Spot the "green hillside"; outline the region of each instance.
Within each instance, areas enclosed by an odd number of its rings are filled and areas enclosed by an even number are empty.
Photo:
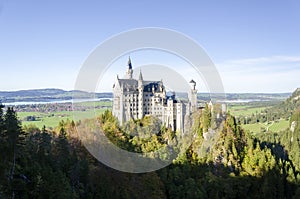
[[[130,121],[121,126],[110,110],[108,109],[95,118],[75,122],[71,120],[60,121],[56,129],[42,128],[30,125],[23,129],[18,121],[18,116],[12,108],[0,109],[0,198],[32,198],[163,198],[263,198],[300,198],[300,142],[300,112],[297,99],[289,99],[279,108],[292,110],[289,121],[283,120],[264,124],[269,126],[269,131],[254,134],[247,131],[234,116],[229,114],[225,116],[218,114],[221,108],[217,103],[212,110],[207,106],[191,115],[191,124],[189,133],[183,135],[168,128],[152,117],[146,117],[140,120]],[[162,163],[172,160],[170,165],[155,171],[139,174],[117,171],[103,164],[90,154],[83,144],[89,144],[96,147],[106,147],[109,142],[100,138],[100,129],[114,145],[126,151],[136,153],[158,163]],[[287,123],[294,128],[288,128],[275,133],[272,129],[280,129]],[[118,164],[132,164],[129,158],[125,157],[124,161],[117,161]],[[109,154],[103,154],[113,159],[119,157]]]

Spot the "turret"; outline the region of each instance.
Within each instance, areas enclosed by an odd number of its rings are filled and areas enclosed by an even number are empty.
[[[139,86],[143,84],[143,78],[141,70],[140,71],[138,80],[138,84]]]
[[[189,93],[189,98],[191,109],[189,109],[193,112],[197,110],[197,95],[196,82],[193,80],[192,80],[189,82],[191,86],[191,89]]]
[[[193,79],[189,82],[193,90],[195,90],[196,84],[196,83]]]

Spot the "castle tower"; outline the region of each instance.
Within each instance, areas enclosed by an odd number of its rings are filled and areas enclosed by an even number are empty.
[[[138,93],[139,91],[138,96],[138,118],[141,119],[143,118],[144,114],[143,114],[144,112],[143,99],[144,101],[143,96],[143,88],[144,90],[143,83],[143,79],[141,69],[140,72],[138,82]]]
[[[133,69],[132,70],[132,65],[130,57],[129,56],[128,65],[127,63],[126,77],[128,79],[132,79]]]
[[[191,112],[193,112],[197,110],[197,95],[196,82],[193,80],[192,80],[189,82],[191,86],[191,89],[189,93],[189,99],[191,107]]]

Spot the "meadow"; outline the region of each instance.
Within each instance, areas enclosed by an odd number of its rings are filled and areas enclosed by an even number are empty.
[[[288,127],[289,129],[289,121],[282,119],[278,121],[275,121],[264,123],[244,124],[242,126],[242,128],[249,131],[254,134],[262,133],[275,132],[279,132],[287,129]]]
[[[266,109],[267,108],[269,108],[269,106],[263,106],[259,105],[259,106],[252,105],[242,104],[230,104],[229,106],[228,104],[228,109],[232,115],[237,116],[251,116],[253,114],[259,113]]]
[[[97,117],[107,109],[111,109],[112,103],[109,101],[97,101],[95,102],[82,102],[78,103],[73,107],[75,110],[70,109],[72,110],[52,111],[24,111],[20,110],[17,112],[19,120],[21,121],[23,126],[26,125],[32,124],[40,128],[42,128],[45,124],[46,128],[52,129],[58,126],[59,122],[63,120],[74,120],[75,122],[86,119]],[[33,121],[27,121],[26,118],[32,116],[36,119]]]
[[[248,124],[241,124],[242,128],[249,131],[254,134],[260,133],[275,132],[279,132],[289,128],[289,121],[281,118],[281,119],[273,121],[261,122],[252,123]],[[251,105],[247,104],[232,104],[228,106],[228,109],[230,113],[236,117],[250,117],[256,114],[261,113],[266,109],[272,107],[268,105],[263,105],[258,102],[256,106],[253,102]]]

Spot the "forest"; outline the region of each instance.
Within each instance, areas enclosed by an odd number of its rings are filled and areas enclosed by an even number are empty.
[[[107,110],[96,118],[75,122],[71,120],[61,121],[56,129],[39,128],[33,125],[22,126],[17,116],[17,112],[11,107],[0,106],[0,198],[296,198],[300,198],[300,114],[298,95],[294,94],[280,106],[276,107],[278,114],[290,114],[289,120],[291,128],[281,132],[260,134],[256,136],[241,128],[240,121],[228,113],[221,117],[216,117],[218,109],[217,105],[213,110],[207,106],[193,115],[193,123],[189,135],[183,136],[161,125],[157,127],[155,118],[150,116],[137,121],[130,121],[121,127],[111,111]],[[156,171],[137,174],[118,171],[106,166],[93,157],[84,146],[78,135],[78,131],[83,131],[88,135],[97,123],[110,141],[120,148],[137,153],[144,153],[166,147],[172,143],[176,145],[174,149],[178,154],[169,166]],[[168,151],[162,150],[161,160],[168,159]],[[152,128],[157,128],[158,133],[154,134],[148,133]]]

